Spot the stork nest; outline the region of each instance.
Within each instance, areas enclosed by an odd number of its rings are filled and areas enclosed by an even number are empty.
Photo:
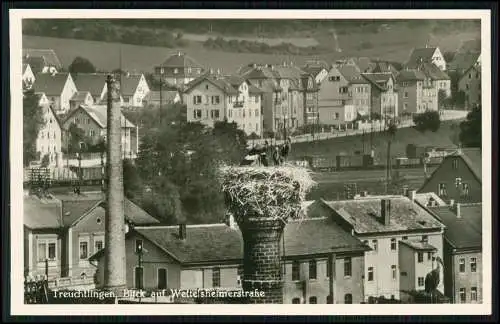
[[[308,169],[290,165],[271,167],[259,166],[224,166],[220,167],[221,182],[223,191],[225,196],[225,201],[228,212],[234,216],[235,220],[239,223],[250,217],[258,217],[276,219],[280,219],[286,223],[289,218],[295,219],[299,219],[303,217],[302,208],[302,203],[305,199],[306,195],[315,184]]]

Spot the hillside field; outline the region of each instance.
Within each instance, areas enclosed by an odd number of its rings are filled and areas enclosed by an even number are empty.
[[[409,144],[447,148],[455,148],[454,139],[457,133],[457,128],[460,120],[442,122],[439,130],[436,133],[429,131],[422,133],[412,128],[402,128],[398,130],[391,147],[391,156],[396,157],[404,157],[406,154],[406,146]],[[334,159],[338,155],[353,155],[355,151],[363,152],[363,135],[355,135],[312,142],[294,143],[290,154],[292,159],[295,158],[299,159],[304,156],[319,156]],[[376,163],[385,164],[387,149],[387,143],[385,135],[378,133],[373,133],[373,141]],[[370,134],[365,134],[364,139],[365,153],[369,154]]]

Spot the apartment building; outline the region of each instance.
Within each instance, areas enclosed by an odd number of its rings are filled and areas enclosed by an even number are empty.
[[[409,58],[405,65],[407,68],[412,69],[416,68],[419,64],[424,63],[431,63],[438,67],[442,71],[446,71],[446,62],[443,55],[441,51],[438,47],[432,47],[427,45],[422,48],[414,48],[410,54]]]
[[[159,79],[173,86],[181,88],[196,79],[202,76],[207,70],[199,63],[195,60],[184,53],[179,51],[165,59],[165,61],[155,68],[154,73]]]
[[[377,114],[383,117],[394,117],[398,116],[398,94],[395,88],[396,82],[394,76],[391,72],[386,72],[382,73],[364,73],[360,74],[370,83],[371,88],[370,92],[371,96],[370,99],[371,107],[370,114],[372,115]]]
[[[52,108],[48,99],[43,93],[35,93],[38,97],[40,109],[42,110],[44,122],[38,133],[36,141],[36,150],[40,155],[40,161],[45,157],[43,156],[48,156],[49,166],[62,166],[62,126],[53,108]]]
[[[322,201],[323,204],[332,210],[332,218],[347,231],[352,231],[353,235],[372,248],[365,255],[364,284],[365,300],[381,296],[398,299],[405,298],[401,293],[401,283],[408,289],[408,277],[416,284],[416,288],[420,290],[424,289],[424,283],[420,278],[425,274],[433,270],[431,263],[420,262],[424,252],[432,252],[431,258],[443,257],[443,237],[444,225],[435,219],[432,213],[419,205],[414,199],[414,194],[408,197],[400,196],[370,197],[341,201]],[[400,264],[400,259],[407,259],[415,256],[415,262],[411,263]],[[413,264],[411,272],[418,275],[413,280],[408,268]],[[443,292],[442,284],[438,287],[439,291]],[[404,245],[403,251],[400,247],[402,240]]]
[[[184,94],[184,102],[187,106],[187,118],[188,122],[199,122],[209,127],[213,127],[215,123],[227,119],[228,122],[234,122],[248,135],[255,134],[262,136],[262,101],[261,97],[262,91],[258,88],[249,83],[246,79],[236,76],[228,76],[213,74],[207,74],[196,79],[187,85]]]

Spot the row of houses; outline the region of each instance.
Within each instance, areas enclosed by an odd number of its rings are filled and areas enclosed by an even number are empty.
[[[480,181],[476,177],[482,173],[476,165],[479,160],[472,158],[480,153],[471,149],[448,156],[419,191],[408,190],[402,195],[371,196],[363,192],[346,201],[308,201],[304,203],[303,219],[286,224],[281,244],[285,303],[326,303],[330,295],[330,286],[334,287],[334,303],[362,303],[381,296],[411,302],[414,295],[424,290],[431,275],[439,278],[437,289],[453,303],[482,303],[482,211]],[[167,226],[152,217],[130,201],[124,200],[126,224],[126,282],[129,289],[160,290],[164,289],[217,288],[240,289],[243,276],[243,242],[241,233],[233,218],[221,216],[221,222],[216,224]],[[24,196],[25,275],[43,275],[47,271],[51,279],[71,277],[93,277],[97,288],[103,284],[103,272],[105,214],[101,193],[85,193],[80,195]],[[467,199],[451,191],[445,195],[441,190],[442,184],[454,186],[458,176],[471,185],[471,196]]]

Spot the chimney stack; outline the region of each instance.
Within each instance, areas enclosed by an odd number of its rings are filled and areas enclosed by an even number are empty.
[[[121,129],[121,113],[120,104],[119,85],[111,75],[108,75],[106,82],[107,86],[107,170],[106,175],[107,179],[105,229],[105,241],[104,288],[114,292],[116,296],[121,296],[126,285],[125,221],[124,216],[124,198],[122,154]]]
[[[388,199],[381,199],[381,215],[383,224],[387,226],[390,225],[391,201]]]
[[[402,189],[403,193],[403,196],[408,197],[409,197],[409,191],[408,187],[404,186]]]
[[[456,203],[455,206],[455,210],[457,217],[457,218],[461,218],[461,205],[460,203]]]
[[[408,191],[408,195],[407,197],[413,202],[415,202],[416,195],[416,191],[414,190],[410,190]]]
[[[185,223],[181,223],[180,225],[179,223],[179,239],[181,240],[185,240],[186,238],[186,225]]]

